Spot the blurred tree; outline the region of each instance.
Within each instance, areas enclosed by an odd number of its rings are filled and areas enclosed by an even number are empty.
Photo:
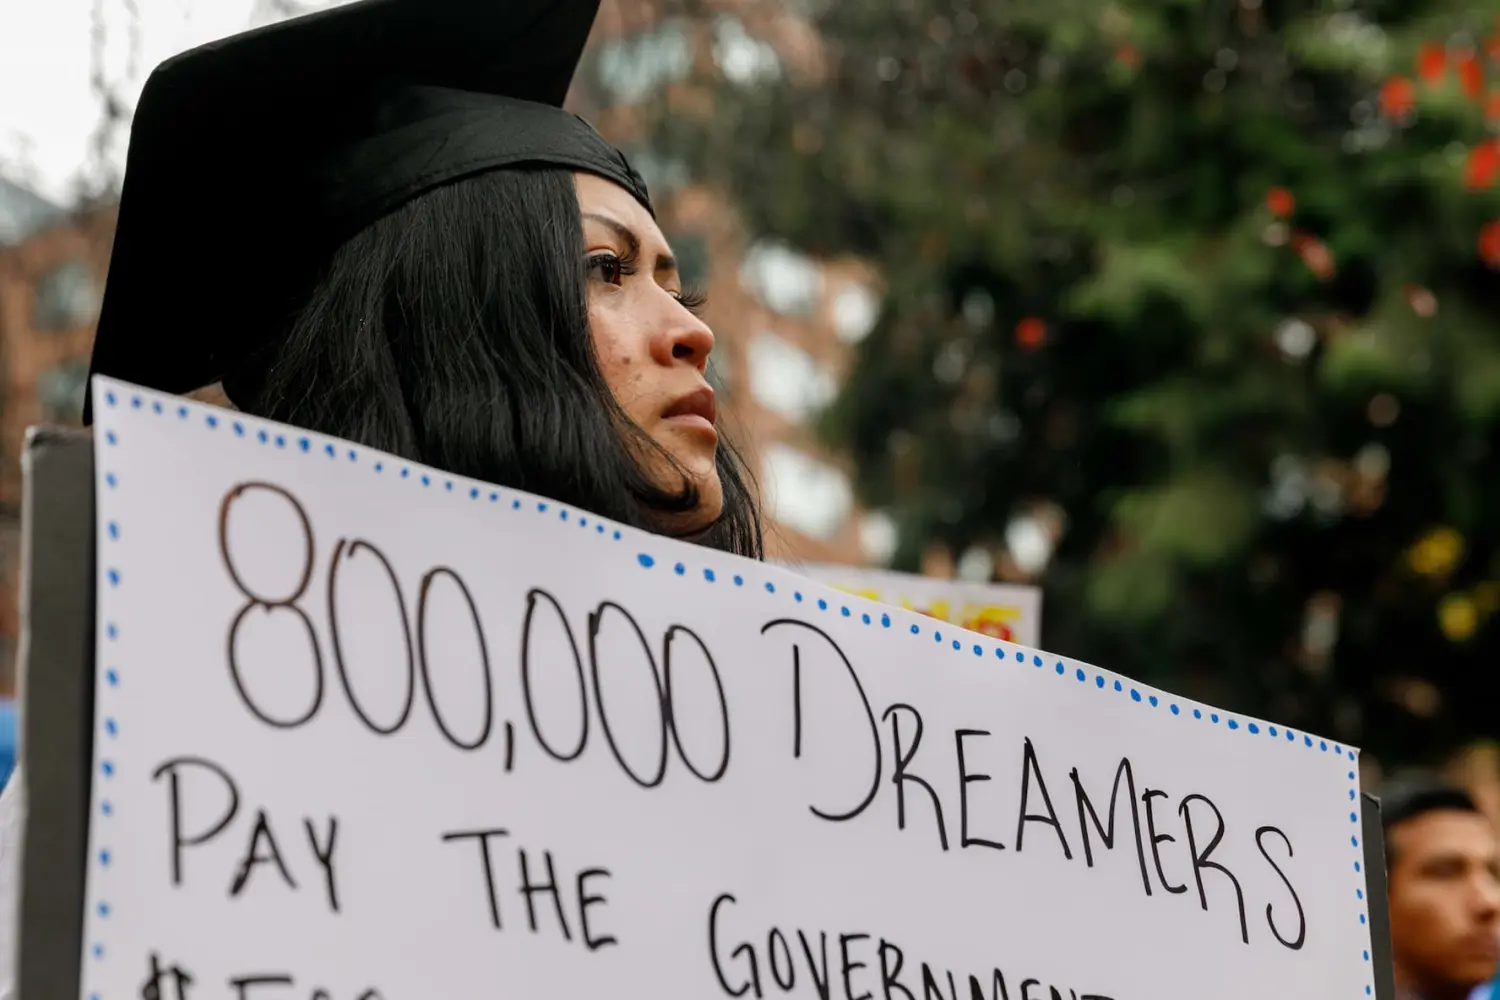
[[[97,116],[91,132],[88,158],[75,184],[75,200],[79,209],[85,212],[117,200],[122,180],[123,148],[127,138],[133,108],[128,92],[139,73],[142,48],[141,21],[137,0],[119,0],[118,6],[110,0],[93,0],[90,7],[89,88],[97,107]]]
[[[1500,25],[1496,0],[1154,0],[895,0],[872,4],[806,0],[827,54],[815,83],[793,71],[747,87],[722,78],[711,118],[674,109],[657,121],[660,139],[736,196],[752,227],[820,253],[861,253],[884,268],[889,299],[825,428],[857,458],[862,498],[902,526],[898,564],[913,569],[928,544],[992,549],[1004,576],[1044,580],[1046,645],[1197,697],[1366,745],[1387,761],[1437,753],[1459,738],[1500,729],[1500,373]]]

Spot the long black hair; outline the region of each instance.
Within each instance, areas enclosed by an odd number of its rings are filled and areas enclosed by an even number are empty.
[[[572,174],[553,168],[510,168],[486,172],[427,192],[356,234],[334,252],[326,270],[270,353],[224,380],[228,396],[247,412],[350,440],[450,472],[540,494],[626,524],[660,531],[697,507],[700,498],[685,474],[676,492],[651,482],[640,456],[663,451],[624,414],[602,376],[589,330],[583,233]],[[762,526],[756,499],[736,449],[722,437],[716,460],[724,497],[722,514],[695,542],[755,558],[763,556]]]

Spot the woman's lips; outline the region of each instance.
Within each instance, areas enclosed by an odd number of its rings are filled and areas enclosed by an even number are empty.
[[[716,409],[715,394],[711,388],[703,387],[680,397],[663,412],[663,419],[682,423],[711,430],[715,429]]]

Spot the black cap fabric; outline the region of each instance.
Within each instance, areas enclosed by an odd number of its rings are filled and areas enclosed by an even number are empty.
[[[212,384],[284,327],[336,246],[422,192],[465,176],[518,163],[548,164],[596,173],[625,187],[650,211],[649,197],[641,177],[589,124],[561,108],[598,9],[598,0],[363,0],[210,43],[166,61],[147,80],[132,127],[114,246],[90,371],[175,393]]]

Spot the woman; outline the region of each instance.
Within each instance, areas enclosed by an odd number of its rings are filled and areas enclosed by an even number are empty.
[[[617,150],[560,107],[594,17],[597,0],[366,0],[196,49],[157,67],[137,108],[92,370],[163,390],[216,398],[248,412],[347,439],[466,476],[535,492],[620,521],[759,559],[762,543],[758,509],[734,451],[721,436],[705,368],[714,339],[681,279],[640,178]],[[0,801],[0,1000],[12,997],[23,789],[20,769]]]
[[[151,74],[134,118],[115,243],[94,352],[93,371],[176,393],[219,383],[231,403],[250,412],[345,438],[465,475],[535,491],[618,520],[758,556],[756,516],[731,448],[716,446],[712,396],[703,375],[713,336],[693,312],[641,178],[588,124],[561,109],[598,0],[365,0],[205,46],[168,61]]]
[[[466,476],[535,492],[608,517],[750,556],[760,556],[760,527],[744,474],[716,427],[716,402],[703,374],[714,335],[695,313],[702,301],[683,286],[668,246],[649,211],[623,188],[594,174],[507,167],[427,192],[358,234],[335,253],[323,281],[263,366],[247,365],[225,379],[228,400],[251,413],[353,440]]]

